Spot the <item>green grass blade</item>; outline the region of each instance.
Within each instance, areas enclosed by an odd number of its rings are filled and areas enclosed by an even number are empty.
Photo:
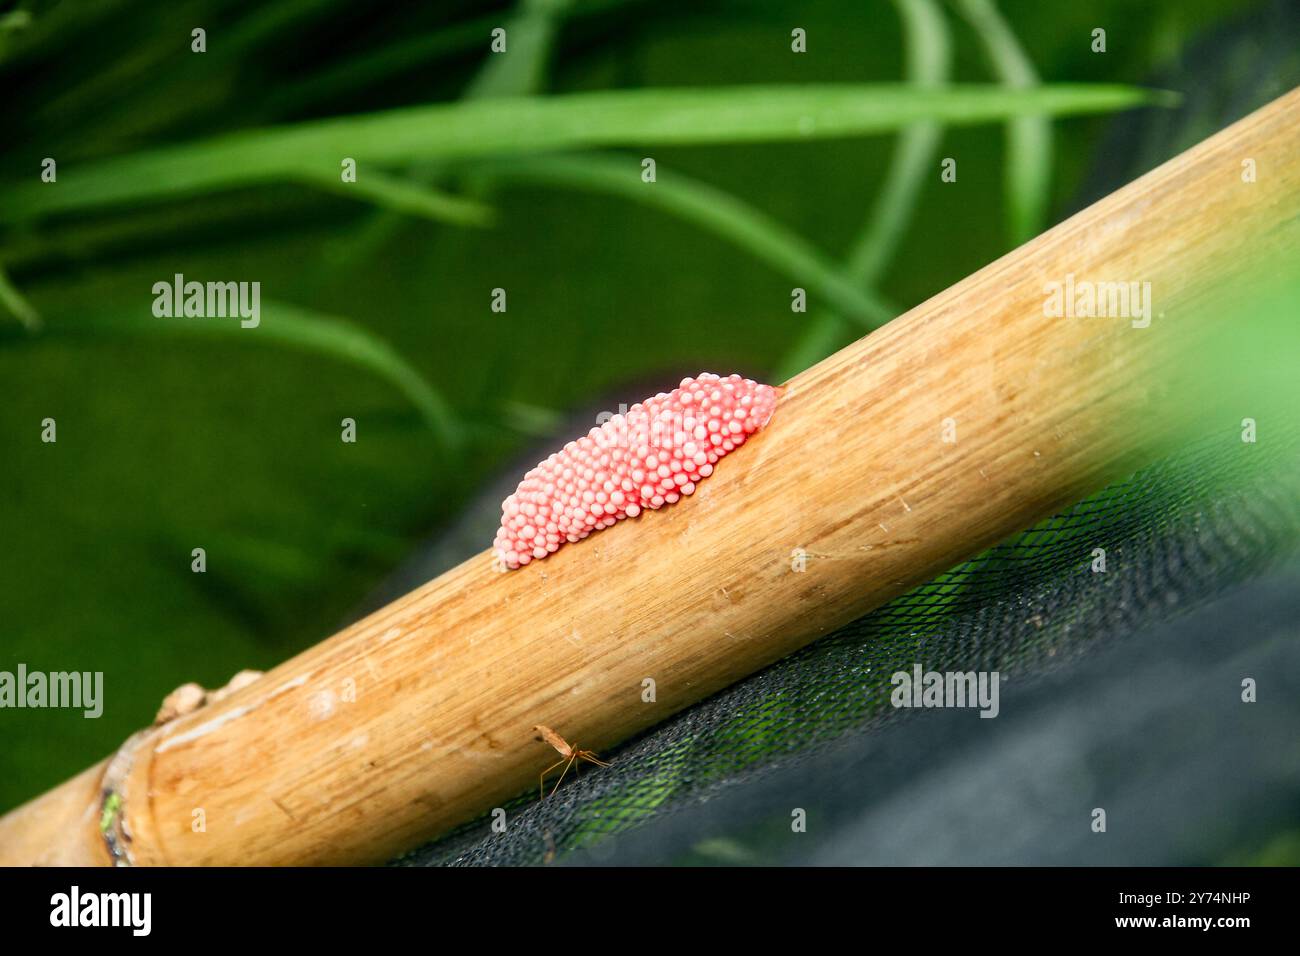
[[[490,207],[475,200],[450,194],[433,187],[377,171],[359,169],[355,182],[343,182],[338,172],[304,176],[304,180],[340,195],[369,200],[392,211],[457,225],[485,227],[494,221],[494,213]]]
[[[913,213],[922,182],[935,173],[932,163],[942,136],[943,124],[931,121],[915,124],[903,130],[891,162],[889,173],[869,221],[849,255],[847,269],[853,280],[865,285],[876,283],[897,247]],[[951,42],[942,12],[933,0],[894,0],[902,21],[905,42],[906,72],[908,81],[920,88],[939,89],[949,81],[951,65]]]
[[[568,10],[570,0],[524,0],[521,10],[507,23],[507,52],[500,54],[487,53],[488,58],[465,93],[465,99],[487,99],[505,96],[526,96],[538,93],[543,89],[547,61],[557,30],[556,19]],[[400,223],[397,217],[390,215],[376,215],[368,220],[348,242],[326,252],[327,264],[345,256],[362,261],[368,260],[380,246],[390,238]],[[415,181],[432,186],[438,182],[436,172],[411,170],[408,174]],[[485,28],[481,34],[486,37],[491,32]]]
[[[558,20],[566,14],[571,0],[523,0],[518,11],[505,25],[507,45],[504,53],[489,53],[487,60],[464,94],[467,99],[483,99],[530,94],[542,89],[547,63],[557,30]]]
[[[1010,119],[1007,129],[1007,163],[1005,169],[1005,182],[1012,245],[1018,245],[1034,237],[1043,229],[1046,219],[1049,196],[1053,149],[1051,125],[1049,117],[1029,115]],[[992,0],[957,0],[957,7],[979,36],[996,74],[1009,89],[1031,89],[1039,84],[1039,78],[1030,60],[1007,23]]]
[[[934,174],[933,162],[944,130],[941,123],[926,121],[907,127],[900,134],[885,181],[869,217],[850,252],[845,270],[850,280],[867,290],[875,286],[896,249],[913,215],[920,188],[926,176]],[[917,87],[936,88],[948,83],[951,67],[951,38],[942,12],[934,0],[894,0],[902,22],[905,50],[905,78]],[[842,318],[832,312],[818,311],[803,333],[777,363],[773,378],[783,382],[843,346],[847,331]]]
[[[436,31],[420,33],[398,42],[391,42],[371,51],[345,58],[281,89],[269,92],[265,107],[266,114],[279,116],[331,102],[341,96],[352,95],[411,71],[436,68],[437,63],[452,55],[462,54],[478,45],[486,46],[492,28],[499,25],[499,16],[489,15],[474,20],[453,24]]]
[[[268,96],[266,112],[270,115],[282,115],[330,102],[341,96],[355,93],[415,70],[432,68],[439,60],[487,45],[492,28],[503,25],[500,13],[493,13],[474,20],[451,25],[434,32],[418,34],[399,42],[390,42],[378,48],[340,61]],[[562,19],[593,17],[624,5],[629,0],[585,0],[579,5],[567,0],[555,0],[555,16]],[[529,93],[537,87],[514,89],[515,94]],[[528,71],[519,70],[518,74],[527,75]],[[533,82],[540,78],[534,73]],[[544,0],[538,6],[547,6]]]
[[[32,21],[31,11],[24,9],[14,9],[0,15],[0,63],[5,60],[12,44],[12,38],[16,35],[21,35],[31,27]]]
[[[668,211],[729,241],[787,276],[866,328],[874,328],[896,315],[892,307],[871,293],[862,291],[842,274],[830,258],[801,237],[733,195],[707,184],[658,167],[656,183],[642,182],[639,162],[635,157],[611,155],[533,157],[482,163],[473,167],[475,174],[499,182],[514,180],[605,192]]]
[[[565,418],[561,412],[533,403],[518,401],[508,401],[501,404],[494,423],[519,433],[535,437],[553,437],[564,424]]]
[[[63,170],[57,187],[33,181],[9,187],[0,197],[0,218],[16,220],[119,203],[165,199],[337,170],[341,157],[350,156],[365,164],[388,165],[617,144],[692,144],[807,140],[889,132],[923,119],[972,125],[1029,113],[1070,115],[1118,110],[1162,100],[1157,92],[1122,86],[1096,85],[1043,86],[1021,91],[992,87],[953,87],[941,90],[922,90],[900,85],[804,85],[695,89],[618,90],[547,97],[507,98],[425,106],[243,132]]]
[[[261,51],[298,31],[311,30],[311,17],[328,17],[331,0],[280,0],[276,3],[256,6],[228,26],[214,31],[209,49],[201,56],[187,55],[177,62],[166,62],[167,84],[150,83],[127,92],[93,77],[81,101],[54,103],[50,123],[74,108],[84,116],[76,131],[78,138],[88,142],[130,142],[160,135],[161,131],[202,114],[220,116],[221,123],[229,113],[228,84],[214,81],[212,76],[237,72],[239,62],[261,55]],[[145,69],[135,75],[155,76],[156,70]],[[262,100],[247,104],[255,109],[263,107]]]
[[[43,325],[39,314],[18,289],[14,286],[5,269],[0,268],[0,304],[7,310],[30,332],[38,331]]]
[[[260,322],[256,329],[243,329],[238,321],[183,318],[161,318],[148,314],[117,312],[95,315],[93,319],[66,318],[48,323],[42,336],[75,336],[91,338],[109,336],[218,336],[252,344],[275,343],[329,357],[369,371],[396,388],[416,408],[444,450],[454,455],[464,442],[460,424],[448,401],[388,344],[367,329],[348,320],[284,302],[262,300]]]
[[[267,315],[263,320],[269,338],[287,345],[343,360],[369,370],[394,386],[414,405],[445,449],[456,450],[463,442],[456,416],[447,400],[412,366],[403,359],[389,344],[367,329],[350,321],[286,303],[269,301],[265,303]]]

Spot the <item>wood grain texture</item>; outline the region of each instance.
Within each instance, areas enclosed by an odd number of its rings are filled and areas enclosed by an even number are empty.
[[[1177,428],[1184,410],[1166,408],[1161,377],[1196,340],[1197,310],[1239,265],[1242,245],[1294,244],[1300,213],[1300,93],[1294,91],[788,382],[771,423],[723,462],[693,497],[670,509],[627,521],[516,572],[497,573],[485,552],[281,666],[225,700],[170,723],[134,743],[122,794],[136,864],[344,864],[381,862],[530,788],[555,755],[530,728],[548,724],[574,745],[601,751],[804,645],[1123,474]],[[61,857],[108,861],[84,826],[88,799],[97,806],[94,769],[0,821],[0,863],[32,863]],[[1127,318],[1046,318],[1044,286],[1071,274],[1082,280],[1151,281],[1156,313],[1149,328],[1136,330]],[[1241,160],[1256,159],[1259,182],[1241,182]],[[643,679],[656,680],[657,702],[642,703]],[[194,809],[204,810],[207,832],[192,832]],[[807,553],[806,571],[791,570],[796,548]],[[955,423],[957,441],[942,441],[945,418]]]

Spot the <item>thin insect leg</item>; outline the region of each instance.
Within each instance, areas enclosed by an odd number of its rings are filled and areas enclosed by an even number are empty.
[[[573,764],[576,758],[576,753],[568,758],[568,761],[565,766],[551,793],[552,797],[554,795],[569,769]]]
[[[564,762],[565,758],[561,758],[561,759],[544,770],[539,776],[539,799],[544,799],[545,795],[544,790],[544,777],[557,766]]]
[[[609,767],[610,764],[600,759],[593,753],[589,751],[579,751],[578,756],[587,761],[601,767]]]

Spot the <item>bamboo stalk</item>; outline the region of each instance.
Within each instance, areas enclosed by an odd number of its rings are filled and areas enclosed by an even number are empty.
[[[771,424],[726,460],[694,496],[671,509],[627,521],[516,572],[497,573],[485,552],[281,666],[224,700],[131,739],[117,756],[0,819],[0,864],[110,862],[110,842],[135,864],[344,864],[380,862],[531,787],[554,755],[534,738],[533,725],[547,724],[576,745],[601,751],[775,660],[1121,475],[1178,422],[1162,405],[1161,376],[1197,338],[1194,325],[1219,286],[1244,266],[1239,250],[1295,244],[1300,212],[1300,91],[1294,91],[788,382]],[[1146,329],[1126,319],[1046,318],[1044,287],[1069,275],[1097,281],[1151,281],[1157,314]],[[105,836],[100,827],[105,786],[122,799]],[[1242,183],[1241,162],[1255,159],[1260,180]],[[642,700],[644,679],[656,682],[657,700]],[[806,570],[793,570],[795,548],[806,553]],[[956,441],[943,441],[946,419],[956,428]]]

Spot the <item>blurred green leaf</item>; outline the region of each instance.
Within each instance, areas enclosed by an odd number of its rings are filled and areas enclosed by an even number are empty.
[[[1030,116],[1012,118],[1007,125],[1007,160],[1004,175],[1012,244],[1019,245],[1036,236],[1042,229],[1046,220],[1053,152],[1051,123],[1047,116]],[[956,0],[957,7],[979,36],[997,75],[1010,89],[1030,89],[1040,84],[1037,72],[1008,24],[992,0]]]
[[[483,99],[530,94],[540,90],[560,17],[572,6],[570,0],[522,0],[518,11],[505,25],[507,45],[505,54],[491,54],[464,94],[467,99]]]
[[[526,96],[542,91],[547,59],[556,33],[556,19],[569,8],[569,0],[523,0],[520,10],[506,28],[508,37],[514,37],[514,48],[507,47],[508,55],[490,54],[464,95],[466,99],[487,99],[504,96]],[[332,251],[328,258],[336,259],[343,255],[355,255],[368,258],[379,245],[390,238],[400,221],[393,215],[377,215],[346,243]],[[413,180],[433,186],[437,181],[436,171],[413,171],[409,174]]]
[[[305,174],[303,180],[340,195],[369,200],[390,210],[457,225],[480,226],[490,225],[494,217],[491,207],[475,200],[450,194],[434,187],[374,170],[359,171],[355,181],[345,183],[340,179],[339,171]]]
[[[897,247],[911,219],[922,183],[927,176],[937,176],[937,170],[931,166],[944,130],[938,122],[922,122],[907,127],[901,132],[886,181],[880,189],[877,202],[848,258],[847,271],[853,280],[864,285],[876,284]],[[941,88],[949,81],[951,65],[951,42],[943,14],[933,0],[895,0],[902,22],[905,41],[906,79],[920,88],[931,89]]]
[[[26,182],[4,192],[0,218],[15,220],[118,203],[172,198],[213,190],[301,177],[317,170],[336,170],[342,157],[355,157],[360,167],[605,145],[734,143],[845,137],[892,131],[923,119],[968,125],[1029,113],[1071,115],[1111,111],[1168,100],[1168,94],[1131,87],[1106,85],[1043,86],[1022,91],[983,87],[957,87],[935,90],[883,85],[752,86],[731,88],[606,91],[550,97],[507,98],[417,107],[247,132],[102,161],[83,169],[62,169],[59,184]]]
[[[351,94],[404,73],[424,68],[447,57],[481,47],[494,27],[505,25],[510,38],[509,57],[490,56],[464,95],[471,96],[525,95],[539,88],[550,47],[560,21],[578,17],[590,17],[626,5],[630,0],[585,0],[581,4],[566,0],[525,0],[515,17],[504,23],[498,12],[394,41],[359,55],[342,60],[295,83],[271,92],[267,99],[267,113],[281,115]]]
[[[35,309],[12,283],[6,271],[0,267],[0,304],[24,325],[28,331],[34,331],[40,328],[42,323],[39,314]]]
[[[523,181],[605,192],[668,211],[729,241],[799,283],[805,284],[864,328],[872,329],[895,317],[895,308],[872,293],[863,291],[845,277],[831,259],[806,240],[738,198],[712,185],[657,167],[657,181],[648,184],[641,179],[639,161],[633,156],[586,155],[582,156],[549,156],[487,162],[474,167],[474,173],[496,181]]]
[[[255,328],[243,329],[237,320],[221,321],[168,318],[122,312],[100,312],[92,320],[68,319],[51,322],[39,339],[54,336],[102,337],[120,335],[145,335],[217,336],[252,344],[272,342],[337,359],[370,371],[400,391],[414,405],[445,450],[457,450],[464,440],[456,415],[445,398],[381,338],[351,321],[287,303],[263,299],[260,304],[260,322]]]
[[[942,124],[930,121],[913,124],[901,132],[885,179],[873,208],[849,254],[846,272],[850,280],[865,290],[875,286],[911,220],[924,176],[934,174],[933,162],[943,131]],[[917,87],[936,88],[948,83],[951,65],[951,43],[944,17],[934,0],[894,0],[902,22],[905,50],[905,78]],[[819,310],[791,349],[779,361],[773,374],[776,381],[785,381],[829,355],[842,345],[846,336],[841,316]],[[892,309],[891,319],[900,310]]]

